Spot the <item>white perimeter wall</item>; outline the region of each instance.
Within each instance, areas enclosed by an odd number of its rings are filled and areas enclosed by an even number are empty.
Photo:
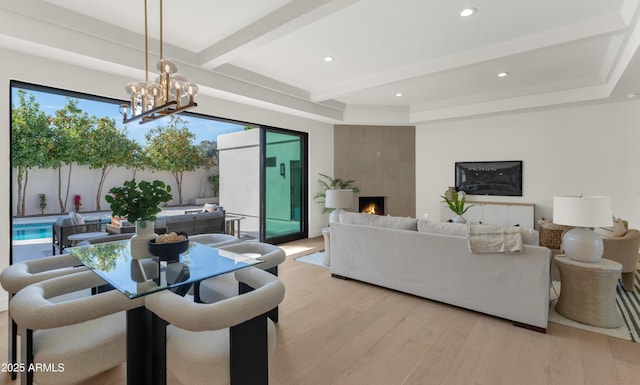
[[[7,186],[0,190],[0,200],[5,203],[0,205],[0,233],[5,235],[0,238],[0,271],[9,264],[11,211],[10,200],[10,109],[9,100],[10,80],[16,80],[125,100],[124,84],[139,77],[135,73],[129,78],[52,61],[0,48],[0,72],[2,76],[0,83],[0,153],[4,160],[4,167],[0,167],[0,180]],[[314,176],[319,172],[331,175],[333,168],[333,125],[247,105],[215,98],[200,94],[196,112],[219,117],[274,126],[309,133],[309,200],[310,204],[309,237],[321,235],[321,228],[326,225],[326,216],[321,214],[312,198],[317,189]],[[6,293],[0,290],[0,311],[6,308]],[[55,187],[51,186],[52,191],[46,192],[49,197],[53,197]]]
[[[470,196],[467,198],[485,201],[528,202],[536,204],[536,220],[542,216],[552,218],[552,196],[582,193],[586,195],[607,195],[611,197],[614,215],[628,219],[631,227],[640,228],[640,100],[634,99],[621,102],[586,106],[576,106],[549,110],[463,120],[418,126],[416,130],[416,215],[421,218],[425,212],[432,218],[439,218],[439,207],[440,197],[448,187],[454,185],[454,161],[523,160],[523,197]]]

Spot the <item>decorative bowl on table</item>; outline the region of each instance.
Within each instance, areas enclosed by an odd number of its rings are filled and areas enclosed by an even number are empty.
[[[154,256],[158,257],[160,261],[165,261],[169,262],[178,260],[180,254],[186,251],[189,247],[190,241],[185,233],[170,233],[161,235],[156,238],[149,241],[148,246],[149,253]]]

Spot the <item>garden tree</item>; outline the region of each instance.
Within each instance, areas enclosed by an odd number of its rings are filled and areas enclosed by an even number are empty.
[[[202,165],[202,158],[196,146],[191,143],[196,136],[187,129],[187,121],[173,114],[166,127],[159,126],[151,130],[145,135],[147,142],[145,149],[151,165],[155,169],[167,171],[171,172],[175,179],[178,191],[178,198],[179,204],[182,204],[182,182],[184,173],[193,171]]]
[[[52,146],[51,132],[48,124],[49,118],[40,108],[33,94],[28,94],[23,90],[18,90],[18,106],[12,107],[11,161],[12,167],[17,169],[18,196],[17,207],[17,216],[25,216],[25,198],[27,187],[29,169],[36,167],[43,168],[50,167],[49,159],[46,150]]]
[[[219,155],[217,147],[217,141],[203,140],[196,146],[203,160],[202,165],[203,167],[210,168],[218,165]]]
[[[131,179],[136,179],[136,174],[138,170],[143,170],[148,167],[149,167],[151,163],[145,151],[140,145],[135,142],[137,146],[135,150],[131,154],[132,159],[130,166],[132,171],[132,175]]]
[[[86,134],[85,149],[85,160],[91,169],[100,169],[101,173],[96,195],[96,210],[101,212],[101,198],[105,180],[111,170],[115,167],[131,167],[137,160],[133,157],[141,152],[141,148],[139,144],[132,140],[127,138],[126,129],[121,130],[116,127],[116,120],[106,117],[96,119],[94,123]]]
[[[202,166],[207,169],[211,169],[213,167],[218,165],[218,159],[219,161],[217,146],[217,142],[208,140],[202,140],[197,146],[199,152],[201,156],[203,161]],[[212,177],[216,177],[219,175],[206,175],[202,178],[201,182],[201,186],[200,197],[206,196],[206,191],[209,186],[213,192],[213,196],[217,196],[217,190],[214,189],[211,180]]]
[[[67,98],[67,104],[61,109],[56,111],[55,117],[51,120],[53,131],[53,145],[49,150],[49,156],[54,168],[58,168],[58,198],[60,209],[62,213],[66,212],[66,207],[69,195],[72,167],[72,163],[86,164],[85,157],[86,148],[85,144],[85,140],[92,125],[96,117],[89,117],[89,115],[78,107],[78,99],[71,98]],[[68,164],[68,171],[66,185],[66,191],[63,198],[62,190],[63,188],[62,167]]]

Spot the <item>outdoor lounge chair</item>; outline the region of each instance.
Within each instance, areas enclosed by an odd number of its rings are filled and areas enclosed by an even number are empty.
[[[101,228],[102,226],[101,221],[93,221],[89,223],[85,222],[82,216],[76,213],[72,212],[67,216],[60,216],[52,225],[52,252],[54,256],[56,253],[56,246],[61,255],[65,247],[72,246],[72,242],[68,237],[72,235],[84,233],[93,233],[102,232]],[[107,235],[105,231],[104,235]]]

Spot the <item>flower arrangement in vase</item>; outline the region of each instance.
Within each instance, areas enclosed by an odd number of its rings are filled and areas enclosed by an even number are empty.
[[[468,209],[475,205],[467,205],[465,208],[466,199],[466,195],[464,191],[451,191],[451,199],[445,196],[441,196],[445,201],[449,207],[452,212],[456,214],[456,217],[453,218],[453,222],[460,223],[466,223],[466,219],[462,215],[467,212]]]

